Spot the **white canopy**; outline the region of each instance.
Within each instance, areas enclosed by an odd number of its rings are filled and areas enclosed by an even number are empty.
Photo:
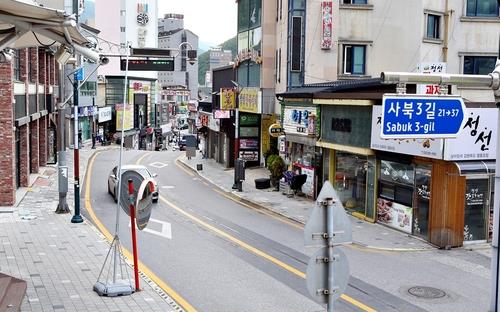
[[[100,59],[98,53],[84,46],[90,41],[79,31],[74,15],[68,15],[64,11],[42,7],[32,1],[26,0],[0,0],[0,51],[6,48],[21,48],[37,46],[57,46],[61,44],[74,48],[76,52],[96,62]]]

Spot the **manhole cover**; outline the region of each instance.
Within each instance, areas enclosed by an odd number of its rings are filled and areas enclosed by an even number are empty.
[[[439,289],[431,287],[421,286],[416,286],[409,289],[408,288],[408,293],[414,296],[419,298],[432,299],[437,299],[446,296],[445,292]]]

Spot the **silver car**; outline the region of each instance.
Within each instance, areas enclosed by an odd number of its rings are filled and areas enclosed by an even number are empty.
[[[158,184],[155,178],[158,174],[152,174],[148,169],[148,168],[142,165],[122,165],[122,172],[129,170],[134,170],[138,172],[145,178],[152,178],[154,181],[154,186],[155,188],[153,193],[152,198],[153,203],[157,203],[159,198],[159,193]],[[117,189],[118,185],[117,172],[117,166],[115,166],[109,175],[108,180],[108,192],[114,199],[117,203],[117,196],[118,192]]]

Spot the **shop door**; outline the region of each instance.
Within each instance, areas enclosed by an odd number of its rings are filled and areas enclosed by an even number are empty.
[[[415,191],[413,215],[413,234],[422,238],[428,241],[429,212],[430,210],[431,182],[432,165],[417,164],[415,167]]]
[[[489,187],[489,177],[467,177],[466,182],[465,207],[464,226],[464,242],[477,242],[486,241],[488,233],[489,219],[488,215],[490,210],[489,203],[489,196],[490,192]]]

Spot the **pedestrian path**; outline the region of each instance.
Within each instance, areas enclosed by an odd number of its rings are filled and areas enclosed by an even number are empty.
[[[74,224],[70,222],[73,214],[54,214],[58,201],[57,166],[40,167],[40,174],[32,176],[32,186],[20,189],[17,194],[20,198],[14,207],[0,207],[0,272],[19,278],[27,282],[27,292],[20,311],[176,311],[182,311],[176,304],[163,294],[158,288],[142,279],[140,291],[128,296],[116,297],[99,297],[93,289],[109,248],[109,242],[88,222]],[[74,203],[73,182],[73,153],[70,149],[67,154],[70,181],[67,201],[72,212]],[[80,172],[84,173],[87,161],[96,150],[80,149]],[[131,277],[133,272],[130,267]],[[83,182],[83,176],[79,179]]]
[[[273,191],[272,188],[260,190],[255,187],[254,180],[258,178],[265,178],[269,177],[269,173],[268,169],[260,167],[246,169],[242,193],[232,189],[234,173],[234,169],[226,169],[212,159],[202,159],[201,153],[197,153],[196,157],[189,159],[183,154],[178,158],[179,162],[193,171],[197,172],[200,176],[218,187],[228,195],[238,201],[264,208],[303,224],[307,221],[311,208],[316,204],[313,200],[298,196],[290,197],[283,194],[279,191]],[[423,240],[376,223],[372,223],[364,221],[349,215],[352,224],[353,238],[353,243],[366,248],[390,251],[416,251],[433,249],[435,248]],[[202,170],[197,170],[197,165],[202,165]]]

